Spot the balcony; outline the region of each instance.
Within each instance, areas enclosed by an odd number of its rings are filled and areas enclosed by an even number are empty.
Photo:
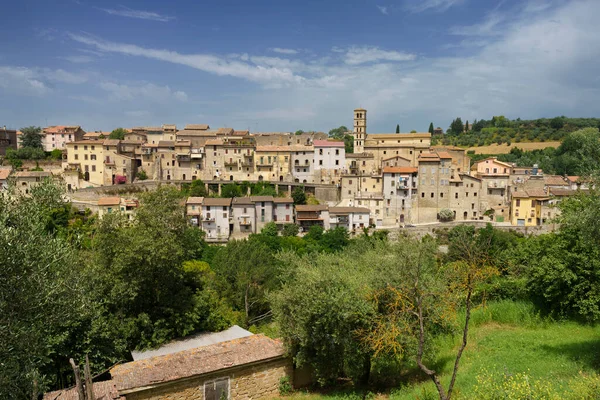
[[[238,162],[236,161],[225,161],[224,163],[225,167],[236,167],[238,166]]]
[[[191,149],[191,153],[190,155],[192,159],[202,159],[204,155],[203,149]]]
[[[210,223],[215,221],[215,217],[213,216],[214,217],[208,216],[203,216],[202,218],[202,222],[206,223]]]
[[[239,223],[240,226],[250,226],[251,224],[251,223],[250,219],[241,219]]]
[[[191,162],[192,159],[190,155],[177,155],[177,158],[179,162]]]
[[[243,161],[241,164],[242,167],[248,167],[253,168],[254,166],[253,160],[252,159],[249,161]]]

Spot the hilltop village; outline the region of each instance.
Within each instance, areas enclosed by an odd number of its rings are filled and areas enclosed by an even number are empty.
[[[556,212],[555,202],[583,187],[576,176],[545,175],[536,165],[524,169],[491,157],[472,164],[464,148],[453,146],[431,146],[432,133],[369,133],[367,129],[367,109],[354,109],[352,133],[353,153],[346,152],[344,141],[330,139],[326,133],[286,132],[253,133],[226,128],[214,129],[205,124],[190,124],[181,129],[167,124],[157,127],[136,127],[126,130],[123,140],[109,139],[110,132],[85,132],[78,126],[54,126],[42,130],[44,151],[62,150],[61,171],[20,171],[0,170],[0,184],[14,180],[18,190],[25,192],[46,177],[61,178],[74,205],[82,209],[88,208],[100,215],[118,210],[132,214],[137,206],[136,196],[108,196],[100,189],[129,184],[171,183],[180,185],[198,180],[218,188],[218,196],[223,185],[235,182],[267,182],[274,185],[279,196],[252,196],[231,198],[189,197],[186,206],[190,221],[204,230],[209,241],[222,241],[260,231],[266,223],[275,222],[279,225],[295,223],[305,230],[316,223],[326,229],[342,226],[353,232],[368,227],[399,227],[449,221],[491,221],[518,226],[540,226],[551,221]],[[306,205],[294,204],[290,192],[298,187],[315,196],[319,204]],[[3,150],[18,145],[19,132],[4,130]],[[93,192],[82,200],[79,194]]]

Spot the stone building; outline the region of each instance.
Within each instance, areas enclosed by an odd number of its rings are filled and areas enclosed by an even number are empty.
[[[201,226],[202,210],[202,205],[205,197],[188,197],[186,201],[186,214],[191,225],[198,227]]]
[[[413,222],[413,217],[412,213],[413,207],[413,201],[417,199],[418,191],[417,184],[418,180],[417,176],[418,172],[418,168],[414,167],[383,167],[383,198],[384,202],[383,225],[393,225]]]
[[[256,233],[261,232],[265,225],[273,221],[274,201],[273,196],[253,196],[250,198],[253,204],[254,202],[255,214],[255,225]]]
[[[314,225],[322,226],[325,230],[330,228],[330,223],[328,207],[325,205],[296,205],[295,209],[296,215],[296,222],[305,233]]]
[[[117,399],[132,400],[232,400],[273,398],[277,396],[280,379],[287,377],[293,378],[292,360],[287,357],[282,343],[260,334],[254,335],[249,332],[238,338],[233,332],[233,339],[223,340],[219,337],[232,335],[229,330],[215,334],[202,334],[197,338],[190,338],[168,344],[154,351],[134,354],[134,361],[118,365],[110,369],[110,380],[94,384],[94,392],[103,396],[96,399],[113,400]],[[44,394],[44,400],[75,400],[77,395],[76,388]]]
[[[32,188],[38,185],[47,179],[52,179],[52,174],[47,171],[16,171],[8,178],[14,181],[15,188],[23,194],[29,194]]]
[[[294,206],[292,198],[283,198],[277,197],[273,199],[273,221],[281,227],[285,224],[294,223]]]
[[[292,174],[295,182],[310,183],[314,183],[315,168],[314,163],[314,146],[295,145],[290,147],[291,153],[291,158]]]
[[[368,227],[370,224],[370,209],[365,207],[329,207],[329,218],[330,228],[333,229],[338,227],[342,227],[348,230],[348,232],[360,232],[364,227]]]
[[[228,240],[230,235],[230,224],[233,224],[233,218],[230,219],[230,208],[232,200],[231,198],[210,198],[206,197],[202,204],[202,223],[201,227],[204,232],[206,232],[206,241],[215,242],[224,242]]]
[[[358,108],[354,110],[353,134],[354,138],[354,153],[364,153],[364,146],[367,133],[367,110],[362,108]]]
[[[256,216],[255,203],[248,197],[237,197],[232,200],[232,206],[233,228],[231,233],[233,237],[244,237],[252,233],[256,233]]]
[[[5,125],[4,127],[0,129],[0,156],[5,156],[7,149],[17,150],[18,146],[17,139],[17,134],[16,130],[8,130]]]
[[[328,183],[335,184],[339,183],[341,173],[346,169],[345,150],[344,142],[338,141],[316,140],[313,143],[314,148],[313,165],[314,165],[315,177],[317,183]]]

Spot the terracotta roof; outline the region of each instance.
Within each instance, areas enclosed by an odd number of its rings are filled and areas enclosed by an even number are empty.
[[[175,142],[175,146],[178,147],[187,147],[191,146],[191,141],[187,140],[179,140]]]
[[[398,158],[408,161],[410,161],[410,159],[397,155],[394,155],[396,156],[392,156],[387,158],[382,159],[382,161],[386,161],[394,159],[398,159]]]
[[[62,126],[52,126],[46,127],[44,128],[42,133],[65,133],[66,129],[71,129],[76,130],[80,128],[80,126],[64,126],[60,125]]]
[[[97,138],[101,135],[102,135],[108,138],[108,137],[110,134],[110,132],[88,132],[83,135],[84,138]]]
[[[296,208],[295,206],[297,212],[303,212],[320,211],[324,211],[328,209],[329,208],[325,205],[296,205]]]
[[[175,142],[173,141],[159,141],[158,143],[158,147],[175,147]]]
[[[529,196],[527,192],[527,191],[522,190],[524,191],[517,191],[512,193],[511,196],[513,198],[528,198]]]
[[[187,124],[184,129],[187,130],[206,130],[210,129],[209,125],[207,124]]]
[[[138,140],[129,139],[127,140],[123,140],[122,139],[121,144],[138,145],[144,144],[146,142]]]
[[[421,153],[418,158],[419,160],[428,161],[436,161],[440,160],[439,156],[435,153]]]
[[[158,146],[158,144],[150,143],[145,143],[141,146],[144,147],[157,148]]]
[[[562,186],[570,186],[570,183],[565,180],[562,176],[556,175],[545,175],[544,177],[544,181],[545,185]]]
[[[15,172],[14,176],[17,177],[48,177],[52,175],[50,172],[46,171],[17,171],[19,172]]]
[[[252,205],[254,204],[250,197],[237,197],[233,199],[233,205]]]
[[[570,182],[575,183],[577,183],[579,181],[580,177],[578,176],[567,176],[567,178]]]
[[[366,109],[360,108],[356,108],[358,109],[354,109],[354,111],[368,111]]]
[[[229,128],[223,127],[224,128],[220,128],[217,130],[217,134],[221,135],[226,134],[226,135],[231,134],[233,134],[234,131],[233,128]]]
[[[460,147],[450,145],[446,146],[442,145],[437,145],[435,146],[431,146],[431,149],[435,149],[433,150],[440,149],[444,149],[448,151],[464,151],[466,150]]]
[[[515,192],[511,194],[513,198],[547,198],[548,194],[542,189],[526,189],[528,190],[523,190]]]
[[[10,169],[0,169],[0,180],[5,180],[10,175],[11,171]]]
[[[205,143],[205,145],[221,145],[223,144],[223,140],[221,139],[214,139],[210,140],[207,140]]]
[[[203,205],[208,206],[229,206],[231,203],[232,199],[230,198],[211,198],[206,197],[204,200]]]
[[[149,132],[162,132],[163,130],[162,126],[160,127],[145,127],[144,129]]]
[[[176,125],[174,124],[163,124],[162,126],[163,130],[167,129],[172,130],[176,130]]]
[[[235,136],[245,136],[249,135],[249,131],[247,130],[243,131],[234,131],[233,134]]]
[[[251,196],[251,200],[254,202],[272,202],[274,199],[274,197],[272,196]]]
[[[491,160],[498,164],[503,165],[507,167],[511,168],[515,167],[512,164],[498,160],[497,157],[489,157],[487,158],[474,163],[476,165],[483,162]]]
[[[120,142],[120,140],[116,139],[106,139],[108,140],[104,140],[103,145],[106,146],[118,146]]]
[[[398,167],[390,166],[388,167],[384,167],[383,169],[383,173],[402,173],[409,174],[416,173],[418,172],[418,168],[414,167]]]
[[[119,205],[120,203],[120,197],[102,197],[104,198],[99,198],[97,204],[98,206],[102,206]]]
[[[314,140],[313,143],[314,147],[343,147],[345,146],[344,142],[340,141],[319,140]]]
[[[158,356],[118,365],[109,371],[116,386],[119,391],[125,391],[152,385],[156,385],[194,376],[202,375],[247,364],[285,357],[285,350],[283,345],[280,341],[271,339],[261,334],[246,337],[182,351],[162,356]]]
[[[202,204],[204,199],[204,197],[188,197],[186,204]]]
[[[570,196],[575,194],[579,192],[577,190],[573,190],[560,188],[549,188],[550,192],[552,195],[561,197],[564,196]]]
[[[109,381],[95,382],[93,383],[94,395],[95,399],[100,400],[125,400],[125,396],[119,396],[115,384],[114,380],[107,380]],[[43,400],[78,400],[78,394],[77,390],[74,386],[73,388],[60,390],[46,393],[44,395]]]
[[[285,198],[277,197],[273,199],[274,203],[292,203],[295,201],[291,198]]]
[[[101,140],[83,140],[68,142],[66,144],[67,146],[72,145],[86,145],[97,144],[101,145],[104,144],[105,140],[103,139],[99,139]]]
[[[447,152],[437,152],[438,156],[442,159],[452,159],[452,156]]]
[[[363,207],[330,207],[329,210],[330,214],[341,214],[360,213],[370,213],[370,209]]]

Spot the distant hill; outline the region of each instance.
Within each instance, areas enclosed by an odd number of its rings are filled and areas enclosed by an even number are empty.
[[[434,137],[431,143],[467,147],[490,146],[494,143],[498,145],[528,142],[554,142],[561,141],[568,133],[587,127],[600,128],[600,118],[576,118],[556,117],[551,119],[545,118],[533,120],[511,120],[502,116],[496,116],[489,120],[476,120],[467,127],[461,122],[457,124],[455,119],[445,135]],[[458,131],[462,125],[465,129],[459,132],[453,131],[452,126]],[[550,147],[557,147],[554,143]]]

